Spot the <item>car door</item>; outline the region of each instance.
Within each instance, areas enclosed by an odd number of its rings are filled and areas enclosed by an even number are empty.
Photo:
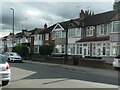
[[[9,54],[7,53],[5,53],[4,56],[7,61],[8,61]]]

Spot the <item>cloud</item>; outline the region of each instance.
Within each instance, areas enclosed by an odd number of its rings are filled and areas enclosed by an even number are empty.
[[[17,0],[12,0],[13,2],[3,2],[2,5],[2,10],[0,8],[0,12],[2,11],[2,13],[0,13],[1,18],[0,19],[0,24],[2,25],[2,29],[0,30],[0,37],[3,36],[1,33],[5,32],[12,31],[12,15],[13,15],[11,10],[10,9],[10,8],[14,8],[15,14],[15,32],[21,31],[23,29],[27,28],[29,30],[36,28],[44,27],[43,26],[45,22],[46,24],[47,22],[48,26],[58,22],[65,21],[70,19],[77,18],[79,17],[79,13],[81,9],[88,10],[88,9],[95,12],[96,13],[104,12],[105,11],[112,10],[112,8],[113,2],[99,2],[101,3],[95,2],[29,2],[23,2],[21,1],[15,2]]]

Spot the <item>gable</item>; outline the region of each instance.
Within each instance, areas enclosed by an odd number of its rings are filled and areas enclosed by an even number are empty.
[[[56,25],[53,29],[53,31],[60,30],[64,30],[64,29],[59,23],[57,24]]]
[[[61,28],[58,24],[55,29],[60,29]]]

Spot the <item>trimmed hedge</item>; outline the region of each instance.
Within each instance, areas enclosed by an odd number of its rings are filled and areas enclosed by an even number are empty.
[[[42,45],[42,47],[41,45],[39,49],[40,55],[51,55],[53,51],[53,46],[51,45]]]
[[[26,58],[28,56],[29,52],[29,50],[27,46],[22,44],[17,44],[19,45],[14,46],[12,52],[16,52],[22,57]]]

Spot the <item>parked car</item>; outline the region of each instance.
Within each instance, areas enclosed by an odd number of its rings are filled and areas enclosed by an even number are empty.
[[[0,81],[2,82],[2,86],[4,86],[8,84],[10,79],[11,79],[11,70],[9,65],[7,61],[6,61],[4,56],[2,55],[0,55]]]
[[[21,57],[18,53],[14,52],[6,52],[4,55],[8,62],[22,62],[22,58]]]
[[[115,69],[120,69],[120,55],[119,55],[115,57],[113,63],[113,67],[115,67]]]

